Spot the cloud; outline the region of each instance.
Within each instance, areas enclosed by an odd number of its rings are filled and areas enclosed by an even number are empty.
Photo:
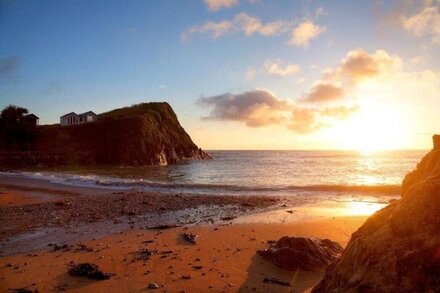
[[[244,13],[239,13],[233,19],[216,22],[209,21],[202,24],[193,26],[186,30],[181,35],[181,39],[184,41],[189,41],[194,35],[201,34],[205,34],[209,35],[213,38],[217,38],[225,35],[229,33],[242,33],[244,36],[249,37],[256,34],[267,37],[286,33],[292,28],[292,23],[280,20],[264,23],[258,18]]]
[[[315,24],[310,20],[306,20],[301,23],[293,30],[291,38],[289,42],[288,43],[295,46],[307,48],[309,45],[310,41],[326,31],[326,27],[322,27],[316,24]]]
[[[256,69],[251,67],[247,69],[246,75],[246,79],[249,80],[253,78],[257,73],[263,74],[281,77],[283,77],[297,73],[300,69],[298,65],[294,64],[287,64],[283,65],[283,61],[280,59],[271,60],[267,59],[261,66],[261,67]]]
[[[377,50],[372,54],[367,53],[364,49],[358,48],[348,52],[345,58],[340,63],[338,67],[333,69],[327,69],[323,71],[323,78],[336,80],[349,79],[352,83],[371,78],[383,78],[389,76],[402,68],[403,62],[397,55],[390,56],[385,50]]]
[[[14,78],[14,74],[18,68],[20,63],[20,61],[18,57],[14,56],[9,56],[11,57],[1,58],[0,61],[0,79],[9,80],[13,80]]]
[[[204,0],[204,2],[206,6],[209,10],[214,12],[219,10],[223,8],[229,8],[234,6],[237,5],[239,1],[237,0]]]
[[[246,80],[250,80],[254,78],[257,73],[258,73],[257,70],[251,67],[249,67],[246,72],[245,80],[246,78]]]
[[[259,34],[263,36],[271,36],[279,34],[286,32],[287,28],[289,24],[285,22],[280,20],[271,22],[263,23],[256,17],[250,16],[245,13],[241,13],[236,15],[234,19],[234,23],[236,23],[245,36],[251,36],[255,34]]]
[[[405,30],[417,37],[427,36],[431,37],[433,43],[440,44],[440,18],[439,7],[434,6],[430,6],[423,9],[418,13],[409,17],[402,17],[402,24]]]
[[[207,117],[202,117],[203,120],[231,121],[244,123],[246,126],[254,128],[272,125],[281,125],[299,134],[309,134],[317,131],[324,127],[331,126],[331,119],[343,120],[358,109],[356,106],[348,107],[343,106],[335,107],[328,107],[323,109],[315,108],[307,108],[294,105],[290,100],[277,98],[273,93],[263,89],[257,89],[239,94],[224,94],[211,97],[202,97],[198,100],[198,104],[203,107],[212,109],[210,113]]]
[[[246,38],[255,35],[259,35],[267,37],[287,34],[291,33],[291,37],[287,44],[305,48],[309,46],[310,41],[326,31],[327,28],[314,23],[314,20],[310,19],[304,20],[298,24],[299,20],[284,21],[286,20],[277,20],[266,22],[261,21],[258,17],[252,16],[243,12],[236,15],[231,19],[216,22],[208,21],[203,24],[192,26],[181,33],[181,39],[184,41],[189,41],[194,35],[201,34],[207,34],[214,38],[226,35],[228,33],[243,34]],[[322,9],[318,9],[313,18],[318,18],[326,12]]]
[[[297,73],[299,70],[299,66],[294,64],[288,64],[284,67],[281,66],[282,61],[279,59],[275,60],[267,60],[264,64],[265,71],[268,75],[285,76]]]
[[[399,56],[389,54],[384,50],[377,50],[371,54],[360,48],[357,49],[349,51],[336,67],[323,70],[321,73],[321,79],[314,82],[310,90],[302,98],[298,100],[301,103],[332,103],[342,101],[345,94],[351,91],[364,82],[375,81],[385,81],[402,70],[403,63]]]
[[[222,21],[220,22],[207,22],[203,25],[190,27],[190,28],[181,34],[181,37],[182,41],[186,42],[190,41],[192,36],[196,34],[207,34],[211,36],[213,39],[218,38],[226,34],[232,30],[233,26],[232,22],[228,21]]]
[[[59,80],[53,80],[49,82],[49,83],[46,87],[41,90],[41,93],[46,94],[57,94],[63,91],[64,90],[64,86],[62,82]]]
[[[322,109],[317,108],[313,108],[295,107],[292,112],[292,117],[288,124],[287,123],[287,128],[299,134],[308,134],[313,133],[323,128],[333,126],[327,118],[335,119],[340,120],[345,120],[349,118],[351,114],[355,113],[360,109],[358,105],[354,106],[347,106],[329,107]]]
[[[198,100],[198,104],[204,107],[211,107],[213,108],[208,117],[202,117],[206,120],[235,121],[244,123],[250,127],[258,127],[267,126],[273,124],[279,124],[285,119],[283,113],[291,108],[292,106],[288,101],[279,99],[267,90],[258,89],[253,91],[248,91],[241,94],[224,94],[211,97],[202,97]]]
[[[357,105],[353,106],[347,106],[329,107],[325,108],[319,112],[321,115],[341,120],[345,120],[346,119],[352,114],[360,110],[360,107]]]
[[[290,122],[287,126],[287,128],[299,134],[309,134],[315,132],[320,129],[326,126],[326,124],[322,122],[317,121],[316,114],[316,110],[307,108],[295,108],[292,113],[292,118]]]
[[[319,81],[313,86],[309,92],[304,98],[300,99],[301,102],[312,103],[324,103],[337,101],[342,99],[344,94],[343,89],[339,86],[329,83]]]

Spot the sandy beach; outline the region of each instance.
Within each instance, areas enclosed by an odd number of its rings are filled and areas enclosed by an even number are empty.
[[[322,278],[323,270],[313,272],[303,271],[291,272],[276,267],[256,254],[256,250],[267,248],[269,242],[284,236],[296,236],[328,238],[345,246],[350,236],[364,221],[370,211],[366,208],[364,216],[361,209],[350,214],[351,207],[346,203],[331,203],[316,205],[303,205],[281,198],[264,197],[206,196],[183,194],[163,194],[68,186],[45,181],[1,174],[0,179],[0,234],[0,288],[4,291],[24,288],[41,292],[54,291],[89,292],[134,292],[147,291],[150,283],[158,284],[158,292],[303,292],[308,290]],[[109,280],[92,280],[67,274],[71,265],[86,262],[96,264],[103,272],[113,274]],[[290,283],[289,287],[263,282],[264,278],[274,278]],[[192,233],[198,235],[198,242],[194,244],[184,241],[183,233]]]

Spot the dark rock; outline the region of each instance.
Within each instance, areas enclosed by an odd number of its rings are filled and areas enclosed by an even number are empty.
[[[145,229],[155,230],[153,229],[158,230],[162,230],[174,228],[178,227],[182,227],[179,225],[159,225],[157,226],[148,227]]]
[[[149,283],[148,288],[151,289],[157,289],[160,287],[155,283]]]
[[[291,286],[289,282],[284,281],[274,278],[269,278],[265,277],[263,280],[264,283],[271,283],[283,286],[289,287]]]
[[[54,244],[53,247],[53,251],[57,251],[61,250],[65,251],[69,251],[70,249],[68,245],[60,245]]]
[[[148,261],[152,255],[156,254],[159,251],[154,250],[144,249],[140,249],[140,250],[136,252],[135,256],[133,257],[133,261],[137,261],[141,260],[144,261]]]
[[[191,233],[184,233],[183,236],[184,240],[193,244],[197,244],[197,241],[199,236],[195,234]]]
[[[37,293],[39,292],[38,289],[33,290],[26,288],[11,288],[13,289],[8,289],[8,291],[16,293]]]
[[[203,269],[203,266],[197,265],[191,267],[195,270],[199,270]]]
[[[323,279],[312,291],[316,292],[440,292],[440,159],[439,136],[434,136],[434,149],[425,156],[417,166],[416,170],[408,174],[403,181],[402,198],[370,216],[364,224],[354,233],[341,257],[327,268]]]
[[[285,236],[280,239],[268,249],[264,250],[259,250],[258,252],[262,257],[280,267],[289,270],[295,270],[299,269],[304,270],[315,270],[326,266],[338,257],[339,257],[343,249],[339,244],[328,239],[320,239],[297,237],[289,237]]]
[[[70,276],[79,276],[86,277],[90,279],[101,280],[106,280],[111,278],[111,274],[104,273],[100,271],[98,266],[94,264],[86,263],[81,264],[71,266],[71,267],[68,272]]]

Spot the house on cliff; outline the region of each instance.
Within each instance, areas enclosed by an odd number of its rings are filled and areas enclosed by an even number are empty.
[[[63,126],[77,125],[82,124],[96,122],[98,118],[98,117],[93,111],[89,111],[84,113],[78,114],[71,112],[60,117],[60,125]]]
[[[39,125],[39,117],[31,113],[31,114],[26,115],[21,118],[20,119],[20,123],[33,127],[35,127]]]

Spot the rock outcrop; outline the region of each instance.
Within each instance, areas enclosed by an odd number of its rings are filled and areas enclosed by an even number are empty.
[[[16,164],[33,165],[37,164],[54,165],[164,165],[173,164],[186,159],[206,159],[211,157],[196,146],[180,124],[175,113],[169,104],[165,103],[144,103],[125,108],[117,109],[100,115],[97,122],[80,125],[63,127],[56,125],[42,126],[38,128],[37,139],[31,152],[26,154],[26,160],[20,158],[20,154],[14,154],[16,160],[11,163]]]
[[[257,251],[261,256],[278,266],[284,269],[293,271],[298,269],[310,271],[325,267],[341,255],[343,249],[341,245],[328,239],[321,239],[297,237],[289,237],[285,236],[280,239],[268,249]]]
[[[417,166],[417,169],[406,176],[402,185],[402,198],[392,203],[368,218],[366,222],[353,234],[341,257],[329,266],[322,281],[312,291],[316,292],[440,292],[440,135],[434,135],[434,149],[427,154]]]

